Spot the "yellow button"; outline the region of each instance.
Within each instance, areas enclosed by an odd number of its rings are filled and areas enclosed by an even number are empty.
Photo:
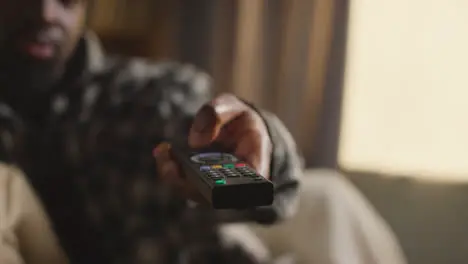
[[[219,169],[223,167],[220,165],[213,165],[212,168],[215,169]]]

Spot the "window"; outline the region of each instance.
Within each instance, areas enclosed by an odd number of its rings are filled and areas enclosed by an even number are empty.
[[[343,109],[343,121],[340,140],[339,161],[341,167],[347,170],[355,170],[412,176],[427,179],[468,180],[468,26],[468,1],[460,0],[429,1],[425,0],[351,0],[348,37]]]

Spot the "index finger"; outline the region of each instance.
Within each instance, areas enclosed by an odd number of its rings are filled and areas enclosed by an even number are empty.
[[[189,134],[189,142],[190,146],[196,148],[206,146],[213,142],[218,135],[222,127],[246,113],[249,108],[246,104],[233,95],[225,94],[215,98],[209,103],[203,106],[196,115]]]

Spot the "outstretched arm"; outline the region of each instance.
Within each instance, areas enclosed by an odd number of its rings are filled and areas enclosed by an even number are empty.
[[[256,158],[249,154],[247,158],[254,163],[259,171],[265,171],[275,185],[276,195],[272,206],[264,207],[249,211],[226,211],[219,213],[223,221],[247,221],[252,220],[264,223],[272,223],[279,219],[290,216],[295,211],[299,181],[303,172],[303,165],[295,143],[290,134],[280,120],[272,114],[256,108],[232,95],[223,95],[213,98],[210,79],[205,73],[197,71],[194,67],[177,65],[170,74],[174,78],[165,78],[167,87],[162,87],[170,105],[172,120],[173,131],[184,131],[188,133],[175,133],[171,135],[173,141],[185,141],[188,137],[192,143],[208,143],[215,140],[235,147],[243,159],[248,153],[256,153]],[[170,162],[169,147],[163,144],[155,151],[160,168],[159,173],[161,177],[174,184],[183,185],[179,172],[168,173],[167,168]],[[199,139],[193,125],[206,117],[201,110],[206,111],[208,107],[209,114],[215,120],[209,133],[203,132],[203,139]],[[224,131],[229,127],[230,131],[249,131],[252,136],[245,136],[246,133],[230,134],[226,138]],[[252,149],[242,149],[241,145],[254,145]],[[270,150],[264,152],[264,148]]]

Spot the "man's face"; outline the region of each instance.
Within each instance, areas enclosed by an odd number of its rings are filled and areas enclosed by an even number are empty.
[[[4,69],[13,68],[26,76],[36,77],[41,76],[39,79],[51,77],[62,68],[67,60],[73,52],[82,33],[85,22],[85,17],[87,0],[0,0],[0,63]]]

